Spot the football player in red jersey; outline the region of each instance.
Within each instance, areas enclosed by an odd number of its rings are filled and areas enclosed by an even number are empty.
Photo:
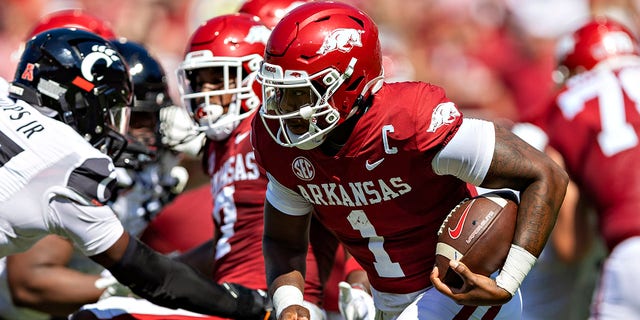
[[[550,159],[505,129],[486,121],[464,118],[440,87],[420,82],[384,83],[377,26],[365,13],[349,5],[336,2],[311,2],[295,8],[276,25],[269,39],[258,78],[263,87],[264,103],[253,123],[252,140],[258,161],[268,173],[269,181],[266,195],[263,245],[270,293],[279,319],[309,316],[308,310],[301,306],[309,223],[312,213],[334,233],[367,272],[379,319],[493,319],[517,319],[521,313],[518,287],[540,253],[552,228],[568,182],[567,174]],[[505,266],[494,279],[476,274],[457,261],[450,264],[465,280],[460,289],[448,287],[438,280],[434,265],[437,230],[450,210],[470,194],[467,183],[488,188],[511,188],[521,192],[517,229]]]
[[[640,298],[636,293],[640,280],[636,270],[640,267],[640,221],[637,208],[640,201],[640,169],[636,162],[640,153],[638,135],[640,131],[640,111],[637,106],[640,101],[640,90],[637,79],[640,79],[640,53],[637,38],[619,22],[603,17],[595,17],[558,42],[558,69],[567,79],[555,97],[549,114],[542,124],[549,134],[549,144],[563,156],[568,173],[578,186],[581,193],[596,209],[598,216],[598,227],[609,253],[604,264],[592,303],[591,316],[595,319],[617,319],[636,318],[640,312]]]
[[[213,215],[216,236],[206,245],[205,257],[212,259],[211,268],[204,269],[217,282],[233,280],[251,288],[266,290],[264,266],[261,243],[263,209],[267,178],[256,162],[250,139],[251,120],[261,103],[260,87],[255,79],[270,31],[256,16],[242,13],[217,16],[204,23],[193,33],[183,61],[178,71],[178,76],[183,104],[207,137],[203,151],[203,167],[211,177],[211,190],[214,202]],[[309,255],[309,264],[306,301],[316,309],[319,318],[323,312],[316,306],[321,300],[321,289],[317,270],[310,268],[316,265],[313,255]]]
[[[323,306],[329,319],[344,318],[348,320],[359,319],[364,320],[373,318],[373,314],[368,313],[372,306],[371,300],[368,296],[368,282],[365,275],[359,276],[363,271],[359,265],[351,259],[349,254],[345,255],[343,246],[339,245],[336,249],[334,256],[332,270],[324,286],[324,295]],[[244,13],[252,14],[259,17],[264,24],[271,29],[281,20],[283,16],[293,9],[300,5],[314,0],[245,0],[239,8],[239,12]],[[344,287],[340,288],[339,283],[346,280],[353,288]],[[392,60],[388,58],[382,60],[387,64],[393,64]],[[349,297],[342,296],[349,291]],[[350,315],[344,315],[346,309]]]

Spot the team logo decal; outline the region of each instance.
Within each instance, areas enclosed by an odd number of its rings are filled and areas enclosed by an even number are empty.
[[[312,180],[315,176],[315,168],[309,160],[301,156],[294,159],[292,163],[292,169],[295,175],[301,180],[308,181]]]
[[[321,47],[316,53],[324,55],[330,52],[338,50],[344,53],[350,52],[353,47],[362,47],[361,34],[365,32],[362,30],[339,28],[341,29],[336,29],[326,36]]]
[[[116,53],[116,51],[103,45],[95,45],[91,48],[93,52],[89,53],[83,60],[81,66],[81,73],[83,78],[78,77],[73,80],[72,83],[86,91],[90,91],[95,86],[91,83],[95,80],[100,80],[105,76],[100,76],[94,79],[94,76],[92,71],[94,66],[98,61],[103,60],[106,64],[106,68],[110,67],[113,62],[121,60]]]
[[[245,41],[249,43],[262,43],[266,45],[267,42],[271,31],[265,26],[252,26],[249,30],[249,31],[244,40]]]
[[[435,132],[439,127],[453,123],[455,119],[461,116],[460,112],[458,110],[453,102],[448,102],[437,105],[432,114],[431,122],[427,132]]]
[[[453,239],[456,239],[461,235],[464,224],[466,220],[468,214],[475,200],[475,198],[465,209],[462,214],[459,220],[454,229],[448,228],[448,232],[449,236]]]
[[[28,81],[33,81],[34,75],[33,73],[34,69],[34,64],[28,62],[21,76],[21,79]]]

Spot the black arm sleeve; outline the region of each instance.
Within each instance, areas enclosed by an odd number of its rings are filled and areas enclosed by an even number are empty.
[[[131,237],[123,258],[108,270],[121,283],[129,287],[133,292],[154,303],[169,308],[180,308],[199,313],[237,319],[264,319],[269,313],[266,295],[256,290],[252,290],[236,284],[218,284],[202,276],[194,270],[184,264],[170,259],[156,252],[135,238]]]

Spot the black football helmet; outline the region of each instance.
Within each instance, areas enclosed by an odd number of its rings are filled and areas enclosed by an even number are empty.
[[[128,68],[123,58],[109,41],[91,32],[73,28],[56,28],[38,34],[27,42],[10,87],[10,97],[28,102],[46,115],[70,125],[95,147],[116,160],[126,145],[125,135],[128,129],[129,117],[133,89]]]
[[[146,162],[154,159],[161,142],[159,127],[160,122],[159,117],[160,109],[173,104],[169,95],[167,77],[161,65],[142,44],[123,38],[112,40],[113,45],[123,57],[129,68],[133,84],[134,100],[131,115],[130,126],[129,145],[120,162],[127,162],[122,164],[128,167],[138,168]],[[152,130],[153,136],[135,133],[136,129],[147,128]]]
[[[158,112],[162,108],[173,104],[168,91],[168,87],[167,78],[164,70],[160,63],[155,59],[143,45],[126,39],[126,37],[111,41],[121,55],[125,58],[125,62],[128,64],[130,73],[132,78],[134,93],[134,105],[132,111]]]

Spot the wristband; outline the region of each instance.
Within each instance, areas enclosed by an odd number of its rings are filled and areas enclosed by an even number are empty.
[[[520,246],[512,244],[506,259],[504,266],[496,278],[496,282],[497,286],[504,289],[514,296],[520,285],[535,263],[537,258]]]
[[[304,300],[302,291],[296,287],[291,285],[284,285],[277,288],[273,295],[273,306],[276,312],[276,317],[279,318],[281,311],[289,306],[294,305],[302,305]]]

